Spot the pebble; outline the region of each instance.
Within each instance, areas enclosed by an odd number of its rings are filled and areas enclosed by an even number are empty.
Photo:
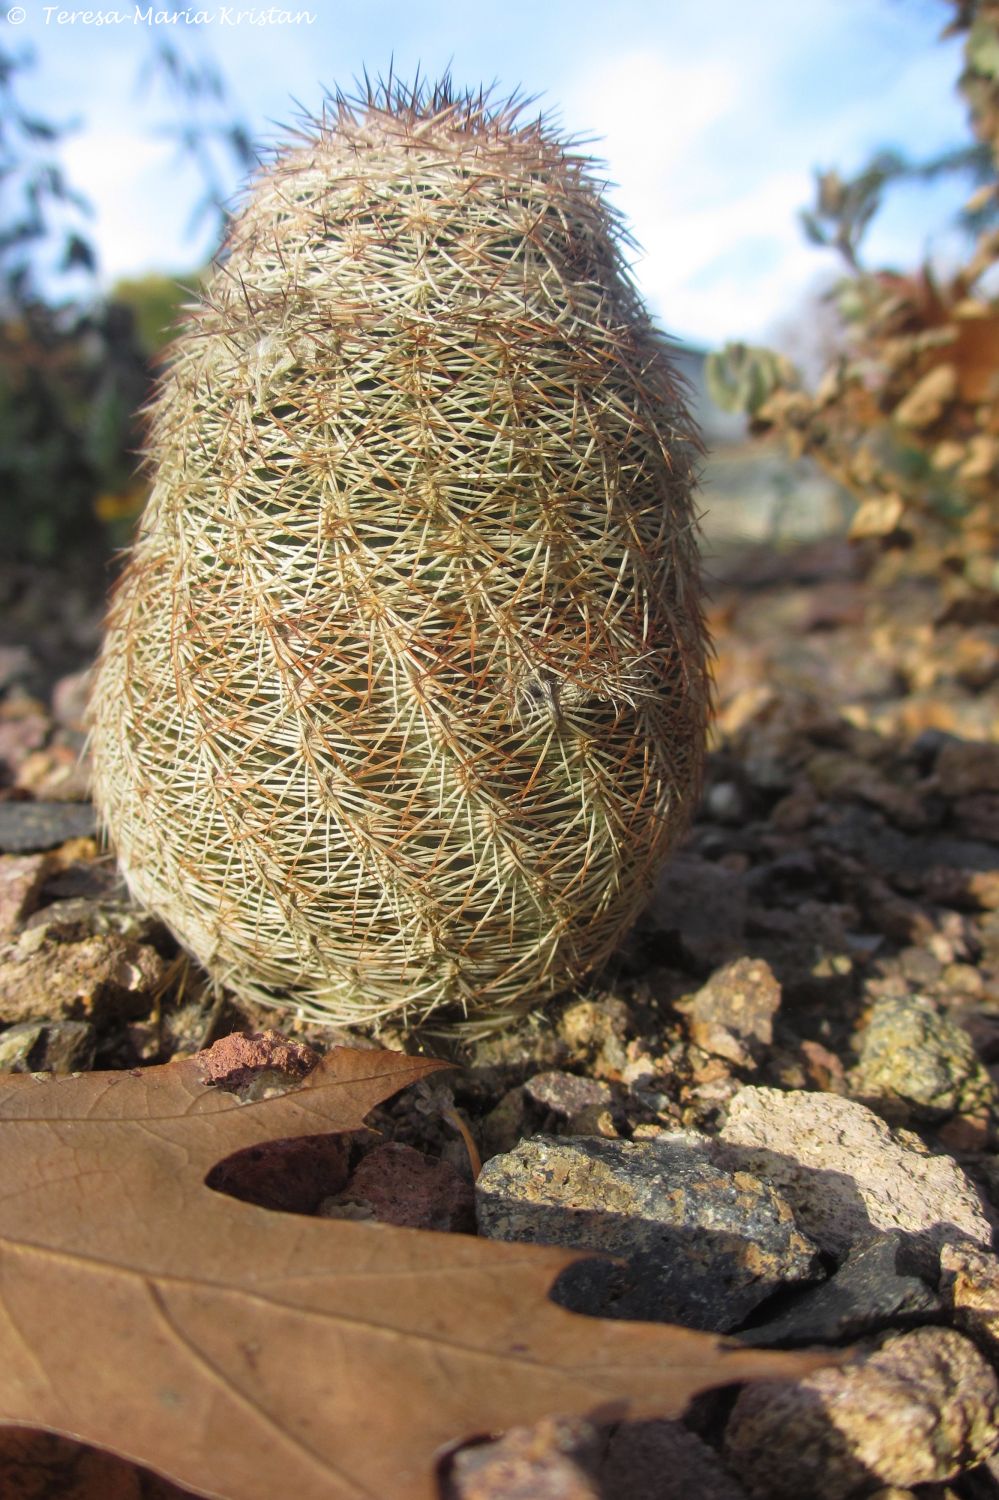
[[[320,1053],[306,1044],[286,1037],[274,1028],[259,1032],[233,1033],[222,1038],[196,1055],[205,1082],[240,1095],[245,1099],[264,1097],[259,1086],[261,1078],[275,1092],[285,1092],[299,1083],[320,1062]]]
[[[991,1229],[978,1193],[951,1157],[930,1155],[920,1141],[904,1132],[893,1133],[884,1121],[859,1102],[836,1095],[746,1086],[732,1098],[715,1157],[730,1168],[755,1173],[774,1186],[791,1205],[800,1228],[824,1250],[840,1258],[878,1231],[899,1229],[934,1250],[950,1240],[965,1238],[986,1246],[991,1242]]]
[[[40,1021],[27,1022],[12,1026],[0,1033],[0,1072],[19,1073],[49,1072],[64,1074],[88,1070],[93,1067],[97,1040],[95,1029],[87,1022],[66,1020],[50,1022]]]
[[[606,1492],[595,1477],[594,1466],[599,1446],[599,1431],[584,1419],[558,1416],[546,1418],[533,1426],[513,1428],[494,1441],[469,1445],[457,1451],[451,1458],[444,1487],[445,1500],[604,1500]]]
[[[323,1201],[318,1210],[320,1217],[369,1217],[383,1223],[418,1229],[460,1233],[475,1233],[475,1199],[473,1186],[448,1162],[430,1157],[403,1143],[388,1142],[376,1146],[364,1156],[341,1192]]]
[[[612,1435],[599,1470],[602,1500],[695,1500],[747,1500],[745,1491],[725,1468],[717,1453],[680,1422],[660,1420],[641,1423],[622,1423]]]
[[[149,1012],[152,995],[163,982],[168,965],[155,948],[108,933],[74,942],[46,941],[44,928],[27,929],[0,956],[0,1025],[41,1019],[64,1018],[98,1022],[104,1019],[134,1019]]]
[[[488,1160],[475,1187],[479,1233],[492,1238],[567,1246],[621,1257],[624,1266],[603,1260],[586,1260],[569,1267],[556,1282],[554,1299],[575,1310],[610,1316],[676,1322],[695,1328],[722,1332],[737,1327],[777,1286],[819,1275],[814,1246],[798,1229],[787,1205],[773,1188],[748,1171],[719,1169],[711,1160],[705,1136],[663,1133],[650,1140],[630,1142],[590,1137],[532,1137],[509,1154]]]
[[[658,880],[652,900],[642,922],[657,932],[676,931],[689,958],[704,972],[716,967],[737,956],[743,948],[747,909],[747,887],[743,876],[708,860],[681,853],[668,863]]]
[[[781,988],[766,960],[742,957],[717,970],[693,998],[689,1014],[690,1033],[693,1041],[705,1051],[742,1067],[754,1068],[773,1041],[773,1021],[781,1002]]]
[[[784,1382],[744,1387],[736,1401],[725,1434],[725,1458],[755,1500],[842,1500],[868,1492],[878,1484],[900,1486],[943,1482],[986,1460],[999,1446],[999,1385],[995,1374],[971,1341],[952,1329],[929,1327],[891,1336],[850,1364],[821,1370],[792,1385]]]
[[[933,769],[940,789],[946,797],[956,799],[983,793],[999,791],[999,745],[985,741],[970,741],[952,740],[942,746]]]
[[[956,1325],[970,1335],[994,1357],[999,1356],[999,1259],[977,1246],[962,1243],[945,1246],[941,1253],[941,1291],[952,1309]]]
[[[922,1278],[899,1269],[899,1261],[904,1259],[904,1237],[897,1232],[883,1235],[854,1250],[834,1275],[817,1287],[791,1292],[792,1301],[780,1314],[737,1335],[742,1341],[759,1347],[792,1346],[846,1341],[889,1327],[928,1321],[943,1311],[942,1301]]]
[[[95,836],[97,828],[95,811],[91,805],[67,802],[25,801],[0,802],[0,852],[19,853],[41,852],[55,848],[70,839]]]
[[[995,1087],[977,1056],[969,1034],[950,1017],[939,1012],[931,1001],[917,993],[898,997],[888,997],[875,1003],[860,1039],[859,1062],[848,1076],[849,1091],[892,1119],[936,1122],[953,1113],[972,1114],[996,1106]]]
[[[525,1101],[542,1114],[541,1128],[547,1132],[574,1134],[597,1134],[611,1136],[615,1134],[610,1114],[613,1098],[609,1085],[602,1081],[557,1071],[535,1074],[523,1087]]]
[[[16,933],[19,926],[32,911],[50,864],[48,856],[37,854],[0,856],[0,944],[9,941]]]

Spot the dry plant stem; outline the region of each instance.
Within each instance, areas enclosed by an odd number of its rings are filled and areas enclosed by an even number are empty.
[[[655,873],[697,800],[708,696],[691,493],[697,440],[660,337],[641,306],[622,259],[623,236],[582,158],[539,121],[520,123],[517,109],[444,89],[338,101],[261,175],[153,405],[150,450],[156,483],[130,563],[113,601],[91,714],[97,801],[133,892],[162,916],[213,976],[241,995],[347,1025],[442,1016],[487,1029],[515,1009],[542,1002],[604,959],[645,902]]]
[[[442,1118],[459,1133],[465,1146],[469,1159],[473,1181],[477,1181],[482,1169],[482,1161],[476,1145],[466,1122],[454,1107],[442,1109]]]

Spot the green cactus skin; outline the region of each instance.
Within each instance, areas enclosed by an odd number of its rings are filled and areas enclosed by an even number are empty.
[[[436,1021],[485,1029],[565,988],[606,958],[647,900],[657,870],[697,801],[709,695],[691,492],[699,443],[665,350],[624,267],[624,234],[591,175],[591,163],[518,105],[453,93],[447,83],[432,89],[373,88],[361,101],[336,97],[260,174],[150,408],[151,501],[112,602],[90,710],[96,802],[130,888],[218,980],[238,994],[337,1024]]]

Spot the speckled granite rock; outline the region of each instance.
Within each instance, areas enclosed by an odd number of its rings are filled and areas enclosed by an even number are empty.
[[[494,1238],[564,1245],[623,1257],[624,1267],[604,1261],[584,1261],[569,1268],[556,1282],[554,1298],[573,1309],[605,1315],[680,1322],[688,1327],[724,1331],[734,1328],[779,1285],[819,1275],[814,1246],[800,1233],[785,1202],[774,1189],[749,1172],[724,1170],[712,1163],[705,1138],[689,1134],[661,1135],[647,1141],[629,1142],[587,1137],[557,1138],[538,1136],[521,1143],[513,1152],[487,1161],[475,1189],[479,1232]]]
[[[936,1121],[954,1113],[971,1114],[996,1106],[995,1087],[978,1058],[968,1033],[921,995],[885,998],[875,1005],[862,1036],[859,1062],[847,1077],[850,1092],[890,1118]]]
[[[904,1261],[904,1237],[896,1230],[855,1249],[834,1275],[817,1287],[800,1290],[779,1315],[738,1335],[742,1341],[758,1346],[790,1346],[842,1342],[890,1327],[905,1327],[924,1322],[944,1311],[942,1301],[922,1278],[899,1268],[900,1257]]]
[[[87,804],[35,801],[12,801],[0,803],[0,850],[12,853],[27,853],[52,849],[72,838],[93,837],[97,832],[96,818],[93,807]]]
[[[988,1246],[992,1233],[978,1192],[950,1156],[931,1156],[916,1137],[895,1131],[863,1104],[835,1095],[746,1086],[732,1099],[715,1158],[730,1168],[755,1173],[776,1187],[791,1205],[799,1225],[822,1249],[841,1257],[878,1231],[897,1229],[935,1249],[950,1241],[968,1239]]]
[[[846,1367],[824,1369],[794,1384],[777,1383],[744,1388],[736,1401],[725,1434],[725,1458],[755,1500],[841,1500],[870,1492],[878,1484],[904,1486],[945,1481],[988,1458],[999,1446],[999,1385],[994,1372],[971,1342],[955,1330],[931,1327],[893,1336]]]
[[[965,1243],[946,1246],[941,1254],[941,1292],[952,1309],[955,1323],[992,1354],[993,1358],[999,1357],[999,1258],[983,1249]]]

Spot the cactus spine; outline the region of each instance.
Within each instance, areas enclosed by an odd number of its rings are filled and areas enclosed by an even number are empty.
[[[134,550],[113,597],[91,710],[96,800],[131,888],[219,980],[241,994],[349,1025],[439,1017],[486,1026],[563,988],[605,958],[638,911],[697,794],[708,696],[691,495],[697,440],[664,349],[624,269],[622,232],[582,159],[540,120],[444,86],[374,89],[358,102],[339,97],[261,173],[232,231],[203,303],[193,310],[152,407],[149,451],[154,487]]]

